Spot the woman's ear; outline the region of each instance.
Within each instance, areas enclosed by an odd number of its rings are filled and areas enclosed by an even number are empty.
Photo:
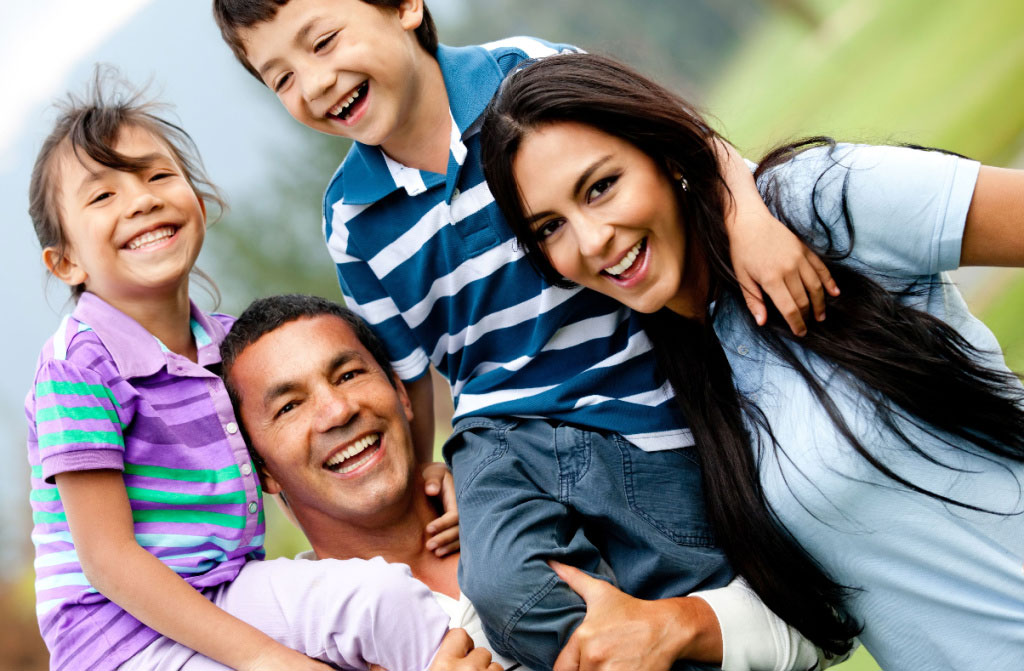
[[[84,269],[76,263],[69,250],[61,251],[54,247],[46,247],[42,253],[42,260],[46,268],[56,277],[69,286],[74,287],[85,283],[88,277]]]

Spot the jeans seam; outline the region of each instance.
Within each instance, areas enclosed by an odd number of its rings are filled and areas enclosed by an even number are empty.
[[[560,578],[556,574],[551,577],[510,616],[502,630],[501,635],[502,645],[507,649],[514,649],[510,643],[513,629],[527,612],[551,591]]]

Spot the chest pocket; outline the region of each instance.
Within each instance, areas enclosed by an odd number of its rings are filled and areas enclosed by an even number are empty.
[[[467,257],[473,257],[493,248],[512,235],[502,219],[485,185],[482,184],[464,193],[456,189],[453,193],[449,211],[449,215]]]

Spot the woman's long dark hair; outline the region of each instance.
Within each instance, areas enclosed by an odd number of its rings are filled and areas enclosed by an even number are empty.
[[[1011,374],[980,365],[977,351],[950,326],[924,312],[909,308],[876,282],[840,262],[850,250],[837,250],[827,234],[827,247],[818,250],[842,289],[842,296],[829,300],[827,319],[797,341],[777,311],[757,332],[767,346],[802,375],[833,421],[838,432],[874,467],[900,485],[947,503],[972,507],[909,482],[877,459],[855,436],[820,380],[794,353],[803,347],[835,363],[872,405],[880,421],[925,459],[936,460],[905,438],[906,420],[941,438],[957,437],[995,456],[1024,461],[1024,404]],[[699,250],[708,268],[710,287],[708,302],[729,295],[742,306],[741,291],[731,266],[723,216],[729,195],[719,169],[715,144],[723,141],[684,100],[620,63],[599,56],[573,53],[543,59],[510,76],[489,108],[482,130],[484,171],[495,198],[538,271],[554,284],[567,284],[551,266],[525,218],[512,164],[524,136],[539,126],[567,121],[582,123],[628,141],[653,159],[669,177],[678,170],[685,175],[690,189],[676,193],[687,229],[687,256]],[[825,651],[844,653],[859,627],[841,609],[849,588],[835,583],[781,525],[764,496],[758,472],[760,450],[747,426],[763,427],[775,449],[784,451],[758,407],[736,390],[728,360],[713,329],[714,314],[702,322],[664,310],[645,317],[645,327],[692,430],[702,465],[708,513],[728,558],[770,608]],[[760,163],[758,177],[803,149],[825,141],[819,139],[775,150]],[[763,186],[770,201],[776,191],[768,176]],[[846,217],[852,247],[854,229]]]

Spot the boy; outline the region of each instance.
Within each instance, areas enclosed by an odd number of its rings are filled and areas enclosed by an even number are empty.
[[[709,534],[690,432],[675,411],[670,388],[656,370],[649,344],[633,314],[593,292],[549,285],[531,268],[495,207],[479,166],[478,120],[505,76],[523,61],[572,48],[523,37],[465,49],[439,45],[429,13],[421,0],[214,0],[214,13],[223,36],[247,70],[272,89],[295,119],[312,128],[356,141],[325,191],[324,230],[347,304],[371,324],[387,345],[395,372],[406,382],[414,408],[414,439],[419,459],[430,460],[433,440],[432,397],[428,369],[431,363],[449,379],[456,402],[455,430],[445,449],[455,473],[464,543],[460,567],[460,587],[479,609],[494,648],[537,669],[549,668],[586,611],[584,602],[546,566],[546,559],[561,559],[595,573],[606,556],[625,591],[648,599],[728,584],[733,573]],[[743,236],[759,262],[786,246],[788,259],[805,258],[795,239],[771,229],[766,244],[759,232]],[[732,156],[738,205],[742,211],[754,199],[766,214],[746,168]],[[786,297],[788,308],[813,301],[817,317],[823,315],[821,288],[803,294],[799,271],[793,271],[800,299]],[[725,637],[730,629],[725,606],[715,608]],[[589,472],[608,477],[603,481],[583,480]]]

